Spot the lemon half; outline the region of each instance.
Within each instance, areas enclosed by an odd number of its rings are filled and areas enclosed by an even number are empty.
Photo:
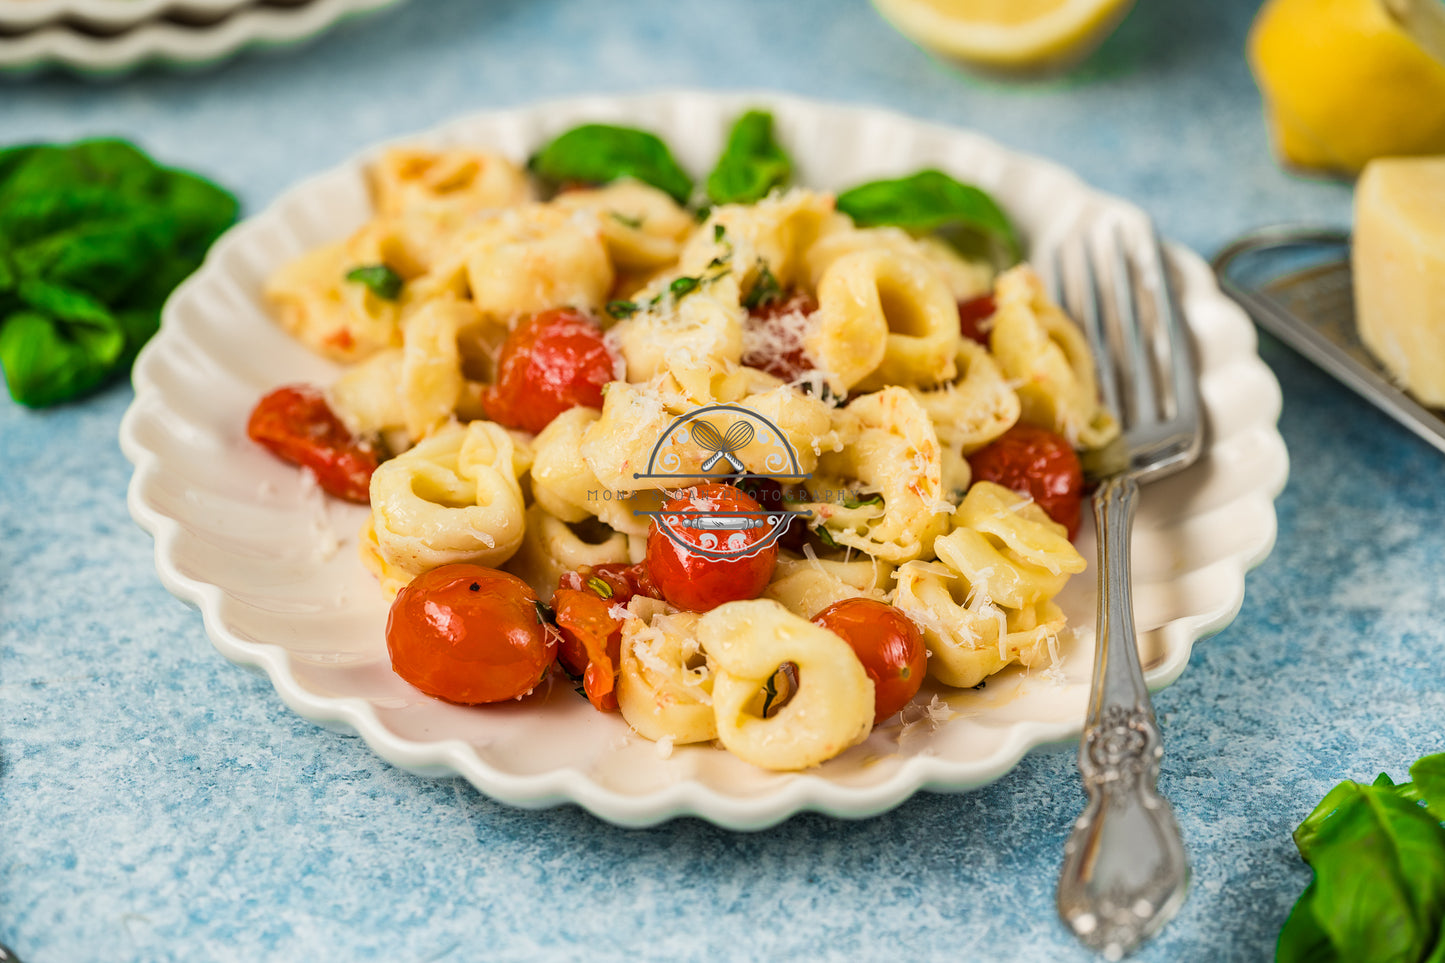
[[[1005,71],[1061,69],[1081,61],[1109,35],[1132,7],[1134,0],[872,0],[881,14],[906,36],[934,52],[986,68]]]
[[[1379,0],[1270,0],[1260,11],[1249,33],[1248,57],[1265,102],[1265,112],[1277,152],[1286,163],[1297,168],[1346,174],[1357,173],[1373,157],[1445,153],[1445,65],[1435,60],[1390,18]]]

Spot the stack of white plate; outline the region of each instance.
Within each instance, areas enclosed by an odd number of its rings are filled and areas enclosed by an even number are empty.
[[[278,46],[296,43],[320,33],[341,20],[391,6],[400,0],[0,0],[0,73],[25,73],[59,65],[74,72],[103,77],[122,74],[142,65],[199,66],[218,62],[245,48]]]

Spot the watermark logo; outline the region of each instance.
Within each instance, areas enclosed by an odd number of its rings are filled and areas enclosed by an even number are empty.
[[[645,471],[634,473],[634,479],[666,479],[675,483],[666,487],[683,489],[707,481],[735,484],[745,481],[777,483],[769,489],[781,496],[781,485],[805,481],[812,476],[801,470],[797,454],[788,439],[772,422],[752,409],[720,403],[699,408],[675,419],[654,444]],[[693,508],[668,511],[635,511],[635,515],[651,517],[666,536],[687,552],[714,558],[738,559],[752,556],[772,545],[787,529],[793,516],[811,517],[812,512],[789,509],[780,499],[760,499],[762,506],[758,511],[731,511],[712,507],[709,502],[700,498]]]

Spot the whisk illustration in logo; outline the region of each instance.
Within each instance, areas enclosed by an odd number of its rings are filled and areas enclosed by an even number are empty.
[[[673,420],[654,445],[644,472],[633,473],[636,479],[672,479],[678,489],[709,481],[735,484],[746,479],[773,481],[776,498],[760,499],[762,507],[756,511],[731,511],[713,507],[707,499],[698,499],[692,509],[664,511],[636,511],[635,515],[652,517],[666,537],[688,552],[714,558],[743,559],[766,549],[783,534],[794,516],[811,517],[812,511],[797,511],[786,507],[781,498],[783,484],[800,482],[812,477],[801,470],[796,452],[785,435],[769,420],[753,410],[736,405],[720,404],[698,408]]]

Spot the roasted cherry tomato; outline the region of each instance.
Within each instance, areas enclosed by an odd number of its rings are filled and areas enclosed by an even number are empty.
[[[662,595],[650,578],[644,564],[605,563],[597,566],[583,566],[576,571],[565,573],[559,580],[559,587],[577,590],[588,590],[614,605],[626,605],[634,596],[641,595],[661,600]]]
[[[369,502],[369,482],[379,460],[375,449],[353,436],[330,408],[320,389],[302,384],[279,388],[262,398],[253,411],[247,425],[247,435],[282,459],[311,470],[323,490],[337,497],[364,504]]]
[[[751,554],[739,554],[719,557],[679,545],[662,529],[654,518],[648,538],[645,564],[649,574],[667,602],[682,609],[706,611],[726,602],[756,598],[768,583],[774,571],[778,550],[776,542]],[[761,513],[759,503],[734,486],[718,483],[706,483],[685,490],[664,504],[662,512],[709,512],[716,519],[745,519],[747,513]],[[767,528],[719,529],[685,527],[677,529],[684,541],[700,550],[709,536],[721,535],[726,538],[740,534],[748,546],[766,538]],[[708,516],[694,516],[700,521]]]
[[[539,684],[556,653],[556,634],[544,620],[534,591],[517,576],[471,564],[452,564],[435,569],[417,577],[399,592],[389,612],[386,635],[392,666],[399,676],[425,693],[460,704],[490,703],[518,698],[531,692]]]
[[[989,329],[983,325],[996,311],[996,305],[992,294],[986,294],[966,301],[958,302],[958,310],[960,321],[960,331],[962,335],[985,346],[989,345]]]
[[[862,663],[875,688],[875,725],[890,717],[908,703],[919,690],[926,672],[927,651],[920,632],[910,619],[893,606],[870,598],[850,598],[834,603],[815,616],[813,622],[836,633],[848,643]]]
[[[613,614],[637,595],[662,598],[641,563],[634,565],[610,564],[590,566],[563,575],[553,599],[556,620],[561,636],[557,659],[572,677],[582,679],[585,693],[592,704],[602,712],[618,709],[615,681],[620,656],[622,618]]]
[[[506,339],[499,354],[496,382],[483,393],[482,404],[489,418],[507,427],[537,433],[547,426],[556,416],[577,405],[602,408],[604,385],[616,379],[617,355],[604,343],[602,330],[586,315],[570,307],[546,311],[522,322]]]
[[[1065,526],[1071,540],[1077,535],[1080,523],[1083,487],[1083,471],[1077,455],[1067,440],[1052,431],[1020,423],[991,443],[968,457],[974,481],[990,481],[1032,498],[1055,521]]]
[[[612,604],[591,591],[559,588],[553,599],[557,625],[562,637],[558,652],[558,659],[569,674],[582,679],[585,693],[590,703],[600,711],[616,711],[619,706],[615,688],[620,655],[622,621],[611,614]]]
[[[797,292],[786,298],[776,298],[750,310],[745,330],[745,351],[741,364],[762,370],[789,382],[815,367],[805,350],[803,341],[811,315],[818,310],[818,303],[806,293]]]

